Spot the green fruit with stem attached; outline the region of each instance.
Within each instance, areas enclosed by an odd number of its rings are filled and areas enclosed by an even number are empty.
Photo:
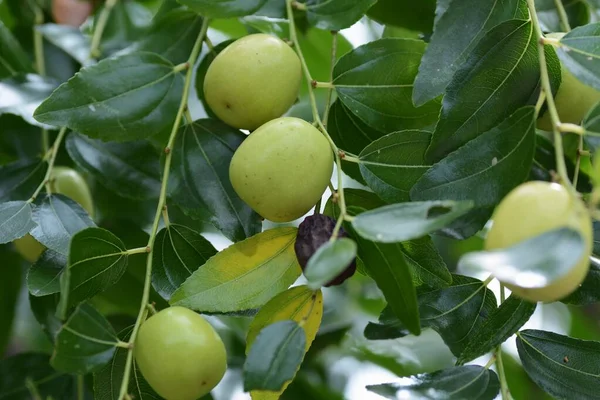
[[[284,114],[297,99],[302,74],[300,61],[293,49],[279,38],[265,34],[252,34],[235,41],[218,54],[209,67],[206,73],[203,87],[205,99],[211,109],[222,121],[235,128],[253,130],[265,123]]]
[[[247,137],[234,154],[230,166],[230,179],[233,187],[242,200],[263,217],[275,222],[286,222],[299,218],[310,210],[322,196],[330,180],[333,168],[333,155],[329,142],[320,131],[306,121],[291,117],[283,117],[271,121],[261,126]]]
[[[533,181],[522,184],[509,193],[496,208],[493,218],[493,224],[486,237],[485,248],[489,250],[506,248],[549,231],[565,227],[578,231],[585,241],[585,251],[577,263],[571,268],[567,274],[541,288],[524,288],[509,284],[505,284],[513,293],[522,298],[533,302],[540,301],[549,302],[559,300],[567,296],[578,288],[585,278],[589,269],[589,259],[592,249],[592,240],[593,236],[592,223],[588,212],[582,201],[569,192],[566,188],[559,184],[539,181]]]
[[[569,123],[580,124],[583,119],[592,107],[600,101],[600,92],[594,88],[586,85],[578,79],[561,63],[561,84],[554,99],[559,118],[562,123]],[[537,120],[537,128],[543,130],[548,131],[552,131],[552,122],[548,110]],[[563,37],[566,33],[552,33],[545,36],[550,38],[559,39]]]
[[[94,211],[94,207],[91,192],[84,178],[76,171],[70,168],[58,166],[53,168],[50,183],[51,192],[64,195],[75,201],[85,209],[93,219]],[[17,251],[29,262],[34,263],[41,255],[46,248],[29,234],[13,241]]]
[[[153,389],[162,397],[169,400],[195,400],[209,393],[220,381],[224,375],[227,367],[226,349],[220,337],[210,324],[200,315],[186,308],[174,306],[161,311],[143,323],[136,339],[134,349],[135,360],[143,376]]]

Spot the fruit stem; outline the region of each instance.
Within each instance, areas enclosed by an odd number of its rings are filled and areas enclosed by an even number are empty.
[[[510,394],[507,382],[502,359],[502,354],[501,345],[498,345],[495,352],[496,366],[499,378],[501,389],[501,398],[504,400],[510,400]],[[500,284],[500,305],[505,301],[505,290],[504,285]]]
[[[100,52],[99,48],[102,36],[107,23],[111,12],[113,8],[116,4],[118,0],[106,0],[105,4],[98,17],[98,18],[91,41],[90,50],[90,54],[92,58],[96,58],[100,56]]]
[[[131,347],[129,348],[123,374],[123,378],[120,389],[118,399],[124,399],[126,398],[133,358],[133,353],[132,349],[136,339],[138,331],[148,312],[147,306],[149,299],[151,286],[153,254],[152,250],[157,233],[159,224],[166,201],[168,181],[169,177],[172,157],[172,150],[183,115],[187,107],[189,94],[193,73],[193,68],[188,68],[186,73],[182,95],[179,108],[170,134],[165,153],[166,153],[159,197],[156,211],[147,246],[150,250],[147,256],[146,268],[144,285],[140,308],[137,319],[128,342]],[[209,18],[204,18],[200,32],[187,62],[190,66],[195,65],[204,41],[204,38],[208,29],[209,22]]]
[[[319,199],[316,204],[314,208],[314,211],[313,215],[316,215],[321,213],[321,210],[322,198],[319,198]]]
[[[586,134],[586,129],[581,126],[576,124],[570,123],[559,123],[558,128],[561,132],[574,133],[582,136]]]
[[[29,377],[28,376],[25,380],[25,386],[27,389],[30,395],[33,400],[42,400],[42,398],[36,386],[34,381]]]
[[[494,354],[486,364],[484,367],[485,369],[489,369],[494,363],[495,362],[495,358],[496,358]]]
[[[319,115],[316,99],[312,85],[313,81],[307,64],[301,49],[297,35],[293,13],[292,4],[296,2],[293,0],[286,0],[286,6],[288,19],[290,27],[290,36],[301,63],[305,78],[307,80],[309,97],[313,118],[322,132],[329,142],[335,158],[337,173],[339,202],[340,214],[332,235],[333,238],[337,237],[342,222],[346,214],[346,208],[343,184],[343,174],[341,164],[341,160],[338,148],[327,131]]]
[[[544,91],[542,90],[541,90],[536,103],[535,108],[535,117],[533,118],[537,119],[541,110],[542,107],[545,102],[546,98],[546,95]]]
[[[85,399],[84,392],[85,385],[84,380],[84,375],[77,375],[77,400],[83,400]]]
[[[33,28],[34,45],[35,63],[35,69],[40,76],[45,76],[46,74],[44,52],[42,33],[38,31],[37,26],[44,23],[44,16],[40,7],[36,4],[34,8],[35,16],[35,24]],[[47,129],[42,128],[42,148],[44,153],[47,153],[49,149],[49,134]]]
[[[579,136],[579,140],[576,158],[575,168],[574,172],[573,181],[573,185],[576,189],[577,185],[580,171],[581,161],[583,149],[583,136]]]
[[[560,19],[561,27],[565,33],[566,32],[567,32],[571,30],[571,29],[567,14],[563,5],[562,0],[554,0],[555,5]]]
[[[169,227],[170,225],[170,221],[168,213],[168,208],[166,205],[163,207],[162,214],[164,223],[166,227]]]
[[[332,37],[330,73],[330,81],[334,80],[333,79],[333,72],[336,61],[337,49],[337,35],[338,37],[337,31],[331,31]],[[328,88],[327,95],[326,104],[322,119],[324,127],[328,127],[327,126],[328,119],[331,106],[331,102],[332,94],[334,88],[333,86],[330,88]]]
[[[557,170],[559,177],[563,184],[573,192],[574,190],[569,179],[564,158],[564,152],[561,132],[558,130],[561,123],[559,117],[553,97],[546,60],[543,41],[544,36],[540,27],[538,17],[536,12],[534,0],[527,0],[530,16],[535,34],[537,39],[538,53],[541,81],[543,90],[546,94],[546,101],[549,114],[552,122]]]
[[[63,127],[59,132],[57,137],[53,144],[51,151],[51,155],[48,161],[48,166],[44,178],[40,184],[36,189],[28,201],[29,203],[33,203],[43,188],[46,187],[47,194],[51,194],[50,180],[52,172],[60,145],[66,133],[67,128]]]

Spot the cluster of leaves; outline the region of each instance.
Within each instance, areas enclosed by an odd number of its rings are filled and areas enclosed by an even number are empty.
[[[177,304],[205,314],[228,314],[252,321],[245,335],[245,361],[229,361],[244,370],[244,387],[255,399],[276,398],[290,385],[319,332],[324,309],[321,286],[339,273],[356,254],[358,270],[376,283],[387,303],[377,323],[370,323],[363,332],[369,341],[418,335],[427,327],[437,332],[456,358],[456,366],[368,389],[393,399],[399,390],[448,398],[493,399],[506,382],[487,366],[465,364],[495,349],[516,332],[519,355],[527,373],[544,391],[558,398],[592,398],[597,397],[600,344],[537,330],[520,330],[537,306],[511,296],[499,305],[485,281],[451,272],[434,244],[433,233],[463,239],[482,231],[495,207],[510,190],[528,179],[550,180],[556,168],[553,143],[535,129],[541,83],[538,41],[533,17],[525,0],[412,1],[370,0],[315,0],[294,3],[293,15],[288,15],[285,0],[164,0],[154,14],[136,1],[107,2],[81,29],[39,22],[49,6],[43,2],[6,0],[0,9],[11,15],[12,27],[0,22],[0,243],[9,243],[29,233],[47,249],[28,270],[26,282],[32,310],[54,346],[53,356],[22,354],[0,361],[0,392],[19,399],[31,392],[43,397],[68,398],[83,377],[93,379],[94,399],[120,399],[123,377],[126,388],[135,398],[158,398],[130,361],[131,318],[139,318],[149,301],[161,308]],[[185,110],[197,99],[203,102],[202,83],[209,64],[230,40],[204,50],[195,62],[209,25],[233,38],[258,30],[290,39],[290,19],[301,29],[297,51],[326,55],[307,58],[310,74],[305,80],[329,81],[303,90],[298,103],[288,113],[312,120],[307,104],[314,99],[327,110],[328,132],[344,154],[343,171],[366,188],[345,190],[328,201],[323,213],[342,220],[350,238],[329,243],[313,263],[307,285],[291,287],[302,274],[293,250],[297,229],[292,225],[269,227],[235,194],[228,177],[229,161],[246,135],[218,120],[206,106],[206,118],[191,120]],[[590,22],[598,15],[591,1],[564,2],[573,31],[561,39],[558,51],[546,45],[544,52],[554,92],[560,85],[560,60],[583,82],[600,90],[600,24]],[[517,260],[536,274],[549,277],[582,253],[581,239],[559,229],[504,251],[504,260]],[[93,220],[82,207],[65,196],[44,192],[44,185],[54,164],[71,165],[86,173],[92,185],[98,213]],[[329,32],[350,27],[365,15],[387,26],[382,37],[353,49],[341,36],[338,40],[335,65],[329,70]],[[600,267],[593,263],[587,280],[565,303],[583,305],[598,302]],[[534,2],[544,31],[559,30],[559,17],[552,0]],[[504,266],[487,252],[471,254],[461,263],[495,273]],[[595,151],[598,107],[585,118],[586,146]],[[201,233],[217,231],[234,243],[220,252]],[[592,165],[582,165],[578,188],[584,193],[592,191]],[[90,37],[101,25],[104,31],[99,46],[100,58],[90,56]],[[332,87],[337,97],[330,108],[322,105]],[[576,156],[565,152],[569,172],[575,170]],[[112,317],[117,314],[128,314],[127,323]],[[42,145],[45,134],[51,139],[49,150]],[[17,256],[3,248],[9,261]],[[17,293],[5,295],[14,303]]]

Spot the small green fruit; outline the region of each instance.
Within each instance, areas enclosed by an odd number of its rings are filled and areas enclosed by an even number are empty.
[[[600,101],[600,92],[594,88],[586,85],[578,79],[561,62],[561,73],[562,81],[558,91],[554,99],[559,116],[560,121],[564,123],[572,123],[579,124],[594,105]],[[552,131],[552,122],[549,114],[547,111],[537,120],[537,128],[543,130],[548,131]],[[559,39],[563,37],[566,33],[551,33],[546,36],[552,38]]]
[[[329,143],[320,131],[304,120],[291,117],[283,117],[268,122],[249,135],[234,154],[230,166],[230,177],[232,185],[239,197],[263,217],[275,222],[286,222],[299,218],[311,209],[321,197],[330,180],[333,168],[333,156]]]
[[[489,250],[509,247],[522,241],[555,229],[563,227],[568,227],[578,231],[584,238],[586,246],[585,252],[579,261],[566,275],[542,288],[524,288],[506,284],[509,289],[519,297],[533,302],[540,301],[549,302],[559,300],[567,296],[578,288],[587,275],[589,268],[589,259],[592,249],[592,223],[588,212],[582,201],[574,196],[560,184],[538,181],[531,181],[523,184],[514,189],[503,199],[494,212],[492,227],[488,233],[485,243],[485,248]]]
[[[296,100],[301,80],[301,65],[298,57],[292,48],[279,38],[265,34],[252,34],[235,41],[218,54],[207,70],[204,82],[204,94],[206,101],[212,110],[222,121],[235,128],[253,130],[265,123],[284,114]]]
[[[226,349],[218,334],[208,322],[200,315],[188,309],[174,306],[161,311],[144,322],[140,329],[135,343],[134,352],[136,362],[143,376],[158,394],[168,400],[195,400],[210,392],[220,381],[224,375],[227,367]]]

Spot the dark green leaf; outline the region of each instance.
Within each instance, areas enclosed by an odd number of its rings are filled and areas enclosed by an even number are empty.
[[[434,14],[436,10],[436,0],[421,0],[417,2],[410,1],[388,0],[379,0],[367,13],[369,17],[383,24],[397,26],[412,30],[428,33],[433,30]]]
[[[575,28],[560,39],[560,45],[557,49],[557,53],[564,66],[566,66],[572,74],[585,84],[600,90],[600,23],[595,23]]]
[[[69,398],[67,395],[72,384],[70,377],[67,375],[56,371],[50,366],[49,362],[50,356],[45,354],[37,353],[22,353],[0,361],[0,392],[2,395],[2,400],[21,400],[33,398],[27,386],[29,381],[29,385],[35,387],[39,396],[44,399],[50,398],[59,399]]]
[[[306,345],[306,335],[303,328],[294,321],[290,320],[284,320],[267,326],[261,330],[251,347],[244,365],[244,391],[261,390],[278,391],[282,389],[285,383],[293,378],[303,359]]]
[[[41,257],[32,265],[28,272],[27,279],[27,286],[30,294],[37,297],[60,292],[60,276],[64,268],[67,264],[67,256],[48,249],[42,253]]]
[[[476,335],[472,336],[465,348],[458,358],[457,365],[463,364],[485,354],[504,342],[521,328],[530,318],[536,308],[537,303],[531,303],[514,296],[511,296],[490,314],[488,318],[478,331]]]
[[[561,23],[560,15],[556,7],[556,0],[535,0],[535,6],[542,29],[547,32],[564,32],[565,28]],[[576,0],[560,0],[563,4],[571,28],[584,25],[590,22],[590,4],[587,2]]]
[[[57,308],[60,296],[59,294],[54,294],[40,297],[36,297],[30,294],[29,297],[29,303],[34,316],[43,331],[47,336],[51,343],[55,342],[56,335],[62,326],[62,322],[56,315]]]
[[[338,147],[348,152],[355,154],[360,154],[367,145],[383,136],[383,134],[368,126],[352,113],[337,99],[330,108],[327,128],[330,135]],[[365,183],[359,169],[359,164],[348,162],[343,165],[343,171],[352,178],[362,183]]]
[[[31,124],[46,128],[50,127],[33,118],[34,111],[52,92],[56,88],[58,84],[52,79],[33,74],[27,74],[25,75],[16,75],[0,81],[0,93],[3,93],[0,97],[0,114],[11,114],[19,116]]]
[[[437,120],[440,108],[437,99],[417,108],[413,106],[411,97],[413,88],[413,84],[425,45],[423,41],[409,39],[387,38],[375,41],[359,47],[339,59],[334,68],[333,81],[339,98],[349,110],[370,126],[383,132],[390,132],[408,129],[431,128]]]
[[[538,84],[539,78],[539,66],[537,56],[537,45],[531,22],[520,20],[511,20],[500,24],[492,29],[484,36],[470,53],[466,61],[456,73],[448,86],[444,97],[440,120],[436,127],[432,140],[426,156],[428,160],[439,161],[449,153],[457,149],[483,132],[488,131],[529,101]]]
[[[597,261],[593,260],[590,264],[590,269],[584,281],[576,291],[560,301],[564,303],[583,306],[600,302],[600,266]]]
[[[222,18],[239,17],[252,14],[260,8],[267,0],[177,0],[182,4],[186,5],[192,10],[206,17],[213,18]]]
[[[37,225],[31,230],[31,234],[35,239],[48,248],[66,256],[69,252],[69,246],[73,235],[84,229],[95,225],[85,210],[77,203],[64,195],[56,194],[40,197],[36,202],[36,206],[33,212],[33,220]]]
[[[585,244],[582,237],[578,232],[568,228],[561,228],[544,233],[505,249],[487,251],[471,252],[466,254],[460,259],[458,268],[463,270],[480,271],[490,272],[501,281],[509,284],[532,289],[544,287],[566,275],[581,258],[585,249]]]
[[[187,61],[201,28],[202,22],[202,18],[194,12],[182,9],[175,9],[162,16],[154,22],[150,29],[142,38],[127,49],[126,51],[146,51],[159,54],[176,65]]]
[[[445,287],[452,283],[452,276],[429,235],[421,238],[399,243],[405,258],[411,270],[412,279],[415,286],[426,285],[433,288],[438,288]]]
[[[346,238],[341,238],[334,241],[330,241],[320,247],[310,258],[304,271],[304,275],[308,282],[308,287],[314,290],[318,289],[332,280],[336,277],[348,267],[356,257],[357,245],[352,239]]]
[[[0,167],[0,202],[6,202],[12,200],[28,200],[34,192],[38,185],[42,182],[46,172],[46,164],[39,159],[34,158],[32,159],[22,159],[12,163]]]
[[[402,396],[410,396],[406,398],[431,399],[474,400],[494,400],[500,391],[500,384],[496,373],[484,367],[476,365],[456,367],[425,374],[415,375],[399,383],[392,383],[366,386],[368,390],[389,399],[395,400]]]
[[[90,42],[88,37],[84,36],[80,29],[71,26],[50,23],[42,25],[37,25],[35,29],[39,31],[44,37],[47,40],[62,50],[83,66],[87,66],[95,63],[90,54]]]
[[[5,26],[4,22],[0,20],[0,79],[14,75],[18,73],[22,73],[33,72],[32,61],[8,28]]]
[[[134,1],[117,1],[114,5],[110,13],[110,17],[105,27],[100,45],[100,50],[103,55],[110,55],[129,46],[134,42],[144,37],[152,20],[152,13],[141,3]],[[91,27],[93,30],[98,22],[99,15],[103,12],[101,7],[94,15],[94,23]]]
[[[550,332],[535,330],[524,330],[517,335],[517,347],[524,369],[532,380],[546,392],[555,398],[572,400],[579,399],[596,399],[600,390],[600,342],[580,340]]]
[[[29,124],[21,118],[15,115],[5,114],[0,117],[0,126],[2,126],[0,133],[0,165],[4,165],[19,160],[28,160],[37,157],[42,153],[41,132],[39,128]],[[2,184],[0,184],[0,197],[2,194]]]
[[[17,312],[17,304],[20,296],[22,285],[22,266],[23,262],[19,255],[10,250],[9,246],[0,246],[0,257],[3,266],[2,271],[2,279],[0,279],[0,291],[2,298],[0,305],[0,357],[3,357],[6,347],[9,343],[12,335],[14,318]]]
[[[170,62],[157,54],[137,52],[118,57],[106,59],[94,65],[84,68],[66,83],[62,85],[35,110],[35,118],[41,122],[57,126],[65,126],[92,137],[106,140],[125,141],[149,137],[172,125],[178,107],[183,85],[183,81]]]
[[[412,96],[414,103],[418,106],[442,94],[456,72],[463,64],[479,41],[489,30],[502,22],[515,18],[528,18],[526,3],[521,0],[508,0],[500,3],[496,0],[469,0],[457,3],[442,14],[436,22],[434,32],[422,60]]]
[[[36,226],[32,219],[32,208],[30,203],[23,201],[14,201],[0,204],[0,244],[8,243],[23,236]]]
[[[378,0],[313,0],[306,5],[306,14],[309,24],[324,30],[337,31],[349,27],[359,20],[371,6],[375,4]]]
[[[431,201],[402,203],[386,206],[360,214],[351,222],[354,228],[363,238],[384,243],[400,242],[419,238],[439,230],[472,208],[472,203],[468,201],[454,202],[456,201]]]
[[[218,119],[214,113],[210,108],[206,102],[204,96],[204,81],[206,73],[209,67],[212,62],[221,51],[225,49],[228,45],[234,42],[236,40],[226,40],[213,47],[213,49],[207,53],[201,61],[196,71],[196,77],[195,84],[196,92],[197,96],[202,103],[206,111],[208,116],[214,119]]]
[[[117,282],[126,270],[127,260],[126,248],[121,240],[109,231],[99,228],[88,228],[74,235],[72,239],[68,260],[68,269],[61,276],[61,311],[71,306],[84,301],[105,290]]]
[[[535,111],[533,107],[523,107],[499,125],[480,135],[443,159],[426,172],[412,188],[410,193],[411,199],[416,201],[445,199],[452,200],[472,200],[475,207],[495,207],[509,191],[527,179],[533,160],[535,144]]]
[[[600,147],[600,104],[596,104],[593,108],[591,108],[585,117],[582,124],[586,131],[583,137],[585,143],[591,150],[592,154],[596,152]],[[595,160],[596,163],[600,160]]]
[[[391,133],[376,140],[364,148],[360,154],[360,171],[368,186],[380,197],[389,203],[409,201],[409,192],[413,186],[430,167],[423,159],[431,138],[431,133],[427,131],[411,130]]]
[[[192,216],[202,216],[208,211],[211,216],[211,222],[232,240],[238,241],[258,233],[261,229],[259,216],[237,196],[231,185],[229,178],[229,165],[233,154],[245,137],[241,132],[215,120],[203,119],[182,127],[173,147],[172,167],[169,183],[169,191],[173,200]]]
[[[88,304],[82,304],[77,307],[58,333],[55,348],[50,364],[57,370],[82,375],[99,370],[112,359],[118,340],[115,332],[110,324],[98,311]]]
[[[154,247],[153,258],[152,283],[155,290],[165,299],[169,300],[174,291],[195,271],[203,265],[211,257],[217,253],[212,244],[197,232],[185,226],[174,224],[170,224],[157,234]]]
[[[128,349],[122,348],[117,348],[111,362],[107,364],[99,371],[94,373],[94,400],[120,400],[119,395],[127,358]],[[150,400],[163,400],[153,390],[143,377],[134,361],[129,378],[128,393],[137,399]],[[129,327],[118,333],[118,338],[123,341],[128,341],[133,327]]]
[[[66,148],[70,155],[77,165],[93,176],[103,185],[124,197],[141,200],[158,198],[160,187],[160,172],[159,157],[153,146],[146,141],[138,141],[125,143],[107,142],[90,138],[73,132],[67,137]]]

